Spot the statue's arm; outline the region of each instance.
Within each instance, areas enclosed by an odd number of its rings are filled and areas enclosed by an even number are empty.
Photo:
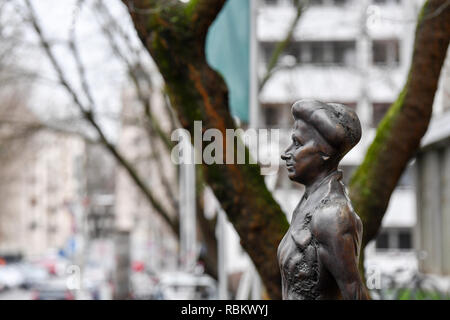
[[[319,257],[322,263],[335,279],[341,291],[343,298],[356,300],[365,299],[369,299],[368,294],[359,274],[358,263],[360,244],[362,233],[362,226],[359,219],[355,220],[353,213],[347,205],[332,205],[325,208],[321,209],[315,217],[314,227],[317,239],[319,243]]]

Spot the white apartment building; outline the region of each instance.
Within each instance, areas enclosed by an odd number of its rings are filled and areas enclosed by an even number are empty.
[[[84,143],[82,139],[74,135],[56,132],[46,129],[41,129],[25,137],[12,141],[10,146],[2,145],[0,173],[0,255],[6,256],[17,255],[28,258],[48,254],[50,249],[54,251],[67,249],[70,240],[75,234],[79,226],[77,222],[83,215],[84,180],[83,179]]]
[[[450,244],[450,204],[449,200],[450,184],[450,50],[448,50],[446,60],[442,69],[438,90],[434,101],[432,118],[428,130],[421,143],[421,149],[417,155],[415,164],[416,174],[417,220],[414,236],[414,247],[418,249],[419,255],[419,270],[427,274],[437,275],[442,280],[442,276],[446,277],[446,281],[441,282],[444,290],[450,290],[450,252],[448,248]]]

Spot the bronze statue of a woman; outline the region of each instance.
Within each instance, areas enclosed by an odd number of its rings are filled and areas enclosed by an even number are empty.
[[[353,209],[342,181],[342,172],[338,170],[338,165],[343,156],[358,143],[361,137],[361,126],[355,111],[343,105],[309,100],[300,100],[291,107],[295,123],[292,135],[292,142],[283,155],[290,179],[305,186],[304,195],[294,211],[290,227],[278,247],[278,260],[282,277],[283,299],[304,300],[329,299],[368,299],[368,294],[358,272],[359,253],[362,235],[362,223]]]

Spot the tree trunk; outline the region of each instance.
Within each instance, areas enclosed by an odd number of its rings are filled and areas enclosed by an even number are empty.
[[[234,129],[235,125],[229,111],[228,102],[228,92],[224,79],[207,64],[205,53],[205,40],[208,29],[226,0],[202,0],[192,1],[187,4],[176,2],[169,4],[165,1],[136,0],[134,1],[124,1],[127,5],[140,38],[152,56],[165,80],[167,91],[183,127],[193,135],[194,121],[202,121],[203,129],[216,128],[226,137],[226,129]],[[262,278],[271,298],[277,299],[281,298],[280,274],[276,256],[277,247],[288,226],[286,217],[266,186],[258,165],[214,164],[203,166],[205,180],[211,188],[240,236],[242,245],[252,259]],[[222,150],[226,150],[226,140]]]

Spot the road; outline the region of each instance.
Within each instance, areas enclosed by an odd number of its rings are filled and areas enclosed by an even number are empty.
[[[0,300],[31,300],[32,296],[32,292],[30,290],[18,289],[13,289],[1,292],[0,293]]]

